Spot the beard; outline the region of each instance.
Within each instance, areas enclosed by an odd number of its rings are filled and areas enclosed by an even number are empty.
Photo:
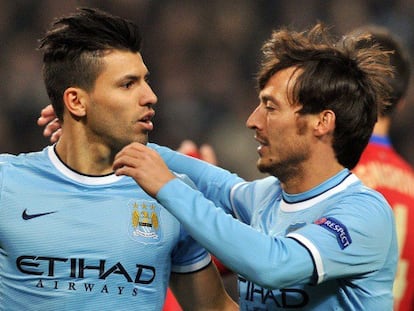
[[[284,183],[301,175],[303,171],[302,168],[304,164],[310,157],[311,151],[311,147],[305,138],[308,131],[306,119],[299,116],[297,120],[296,138],[290,139],[278,143],[279,148],[277,147],[270,148],[269,155],[265,158],[262,156],[257,162],[257,168],[262,173],[267,173],[277,178]]]
[[[288,181],[301,175],[303,171],[302,168],[304,163],[309,159],[310,155],[310,151],[308,145],[300,145],[298,146],[291,146],[290,152],[285,150],[284,154],[280,154],[279,158],[272,157],[270,156],[266,158],[261,157],[257,162],[257,166],[258,170],[262,173],[267,173],[277,178],[284,183]]]

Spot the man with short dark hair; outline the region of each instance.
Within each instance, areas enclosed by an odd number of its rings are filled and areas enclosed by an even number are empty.
[[[138,27],[131,22],[98,10],[82,9],[73,14],[57,19],[39,43],[44,53],[44,67],[43,72],[46,88],[63,130],[58,142],[42,151],[17,155],[0,155],[0,310],[14,311],[29,310],[162,310],[169,283],[184,310],[238,310],[237,306],[225,292],[221,280],[208,252],[193,240],[174,217],[160,204],[148,195],[129,177],[115,175],[113,169],[114,156],[126,145],[133,142],[147,144],[149,132],[153,129],[152,119],[157,98],[148,83],[148,70],[140,53],[141,37]]]

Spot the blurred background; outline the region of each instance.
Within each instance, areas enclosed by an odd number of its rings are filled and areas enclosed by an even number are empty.
[[[36,123],[41,108],[49,103],[41,77],[41,54],[36,50],[39,39],[54,18],[74,11],[76,7],[96,7],[134,21],[141,27],[144,39],[142,54],[151,74],[151,85],[160,99],[156,108],[155,129],[150,135],[150,140],[176,149],[183,139],[193,139],[197,144],[210,143],[216,150],[220,165],[237,173],[248,180],[260,176],[255,167],[257,156],[253,132],[245,127],[245,122],[250,112],[258,103],[254,80],[258,64],[261,44],[270,36],[271,30],[286,24],[301,30],[321,21],[332,27],[336,33],[342,34],[355,27],[370,23],[386,26],[400,37],[414,56],[414,0],[234,0],[230,1],[216,0],[203,1],[193,0],[83,0],[0,0],[0,153],[18,153],[38,150],[50,143]],[[392,130],[392,138],[396,149],[414,166],[414,104],[413,87],[411,87],[406,107],[397,114]]]

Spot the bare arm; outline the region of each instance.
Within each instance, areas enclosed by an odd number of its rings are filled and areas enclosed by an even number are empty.
[[[215,266],[211,264],[204,269],[194,273],[184,274],[172,273],[170,280],[170,287],[182,307],[185,311],[189,310],[206,311],[230,311],[239,310],[237,305],[229,296],[224,289],[222,281]]]

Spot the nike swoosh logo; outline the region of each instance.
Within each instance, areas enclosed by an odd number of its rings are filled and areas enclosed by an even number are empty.
[[[51,214],[56,213],[56,211],[47,212],[43,213],[31,214],[27,214],[27,209],[25,209],[22,214],[22,218],[25,220],[28,220],[39,217]]]

